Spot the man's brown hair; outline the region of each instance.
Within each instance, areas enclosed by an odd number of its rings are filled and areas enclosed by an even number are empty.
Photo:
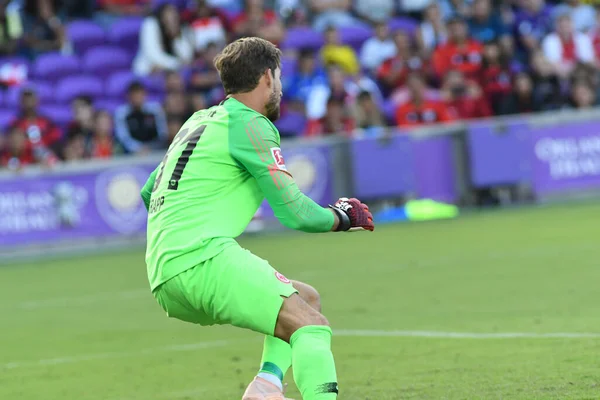
[[[224,50],[214,58],[214,63],[220,75],[226,95],[249,92],[256,88],[262,75],[270,68],[273,73],[280,65],[281,51],[274,45],[270,42],[260,38],[254,37],[247,37],[235,41],[226,46]]]

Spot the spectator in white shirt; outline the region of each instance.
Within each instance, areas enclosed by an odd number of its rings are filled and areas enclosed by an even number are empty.
[[[447,32],[446,25],[442,17],[439,5],[436,2],[427,7],[424,13],[424,18],[417,31],[415,40],[421,54],[425,58],[429,58],[430,54],[437,46],[446,42],[447,38]]]
[[[542,50],[546,59],[553,65],[557,74],[561,77],[565,78],[570,74],[577,63],[590,63],[594,62],[594,51],[593,44],[590,37],[580,32],[574,32],[573,25],[570,14],[562,14],[557,19],[555,32],[548,34],[544,39],[542,43]]]
[[[385,22],[381,22],[376,25],[375,30],[376,35],[368,39],[362,46],[360,54],[360,61],[362,66],[370,70],[374,71],[386,60],[393,57],[396,53],[396,47],[390,36],[389,28]]]
[[[377,22],[382,22],[388,20],[394,14],[396,6],[394,0],[355,0],[354,5],[354,10],[359,17],[372,23]]]
[[[366,76],[360,76],[350,77],[345,74],[342,69],[337,66],[330,66],[328,69],[328,82],[314,85],[310,91],[306,103],[306,114],[309,119],[319,119],[326,115],[327,109],[327,103],[330,98],[335,98],[343,101],[349,106],[351,106],[360,92],[364,91],[369,92],[378,105],[382,103],[382,95],[376,83],[370,78]]]
[[[323,31],[332,26],[336,27],[336,28],[348,26],[366,26],[366,24],[354,17],[351,13],[352,4],[351,0],[311,0],[308,2],[310,11],[314,17],[313,26],[318,31]]]
[[[133,64],[133,69],[136,74],[142,76],[155,72],[180,69],[184,65],[188,64],[192,61],[194,50],[189,30],[182,28],[177,8],[173,4],[165,3],[158,8],[154,16],[146,18],[143,23],[140,34],[140,48]]]
[[[571,15],[574,28],[576,31],[587,32],[596,25],[596,12],[593,6],[589,4],[583,4],[583,2],[579,0],[568,0],[563,3],[558,5],[553,10],[553,15],[558,16],[568,13]]]
[[[398,0],[399,9],[402,13],[406,13],[410,14],[414,16],[424,12],[427,7],[435,1],[431,0]]]

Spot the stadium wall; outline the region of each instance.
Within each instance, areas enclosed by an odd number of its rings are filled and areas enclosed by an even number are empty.
[[[316,141],[296,140],[286,143],[284,153],[288,170],[294,175],[301,189],[324,206],[341,195],[353,195],[376,204],[392,201],[401,202],[411,198],[426,198],[468,206],[475,191],[483,189],[516,189],[535,201],[545,201],[558,197],[570,197],[600,191],[600,109],[587,112],[563,112],[516,118],[497,118],[423,129],[409,133],[394,130],[377,137],[331,138]],[[148,175],[161,160],[162,153],[142,158],[123,157],[110,160],[63,165],[51,170],[31,168],[18,173],[0,172],[0,264],[15,258],[32,257],[57,253],[97,250],[143,244],[145,237],[146,211],[138,194]],[[261,231],[278,227],[267,204],[263,204],[251,229]]]

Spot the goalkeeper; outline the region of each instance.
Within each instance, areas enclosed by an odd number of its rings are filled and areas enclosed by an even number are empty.
[[[280,148],[280,137],[273,123],[279,116],[282,91],[279,50],[269,42],[258,38],[244,38],[230,44],[214,60],[228,98],[220,104],[195,113],[182,127],[157,168],[141,190],[148,212],[146,263],[152,293],[169,317],[203,325],[228,324],[266,334],[261,366],[258,374],[244,394],[243,400],[284,400],[282,379],[293,364],[294,378],[304,400],[336,400],[338,391],[335,365],[331,349],[332,332],[325,317],[320,313],[319,296],[315,289],[303,283],[288,280],[265,261],[239,246],[234,238],[241,235],[266,196],[278,220],[287,227],[307,232],[347,231],[353,229],[374,230],[372,216],[367,207],[356,199],[340,199],[330,208],[323,208],[301,193],[287,169]]]

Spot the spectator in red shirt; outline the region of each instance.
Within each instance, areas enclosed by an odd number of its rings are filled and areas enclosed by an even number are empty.
[[[33,152],[37,162],[53,163],[56,159],[55,153],[60,143],[62,136],[61,130],[49,119],[43,116],[38,113],[38,98],[33,88],[25,88],[21,95],[21,109],[19,117],[11,124],[11,128],[18,128],[19,131],[24,133],[27,138],[27,145]]]
[[[410,100],[400,105],[396,111],[396,122],[399,127],[411,127],[452,121],[452,117],[446,104],[442,102],[426,99],[426,86],[425,81],[419,73],[413,73],[408,77],[407,84],[410,94]]]
[[[442,96],[446,102],[454,119],[470,119],[488,117],[492,115],[487,99],[484,97],[483,92],[477,82],[473,80],[465,80],[464,74],[458,70],[453,70],[448,72],[444,79],[442,90]]]
[[[467,78],[477,78],[481,68],[483,47],[481,43],[475,40],[469,38],[468,33],[467,26],[464,20],[459,17],[454,17],[448,23],[448,42],[437,47],[433,55],[433,64],[434,70],[438,77],[442,77],[448,71],[452,69],[457,69],[464,73]]]
[[[226,16],[219,10],[210,6],[206,0],[195,0],[195,8],[184,11],[182,19],[186,22],[189,22],[194,36],[194,46],[197,51],[203,51],[210,44],[216,44],[222,48],[227,42],[227,34],[231,28]]]
[[[423,71],[425,66],[408,34],[402,31],[396,31],[393,38],[396,48],[396,55],[388,60],[384,61],[382,65],[378,68],[377,75],[378,78],[388,91],[392,91],[397,88],[405,84],[407,76],[413,71]]]
[[[101,8],[106,12],[113,15],[117,16],[130,15],[144,15],[150,11],[150,0],[98,0],[99,6]]]
[[[483,67],[481,73],[480,84],[484,92],[486,98],[492,109],[495,115],[499,112],[499,108],[502,103],[504,98],[509,95],[512,89],[511,75],[506,58],[502,54],[498,42],[494,41],[485,44],[483,54]]]
[[[270,41],[276,45],[282,40],[285,33],[283,25],[279,20],[276,13],[272,10],[265,9],[264,0],[245,0],[245,4],[244,11],[233,21],[233,28],[234,32],[238,37],[257,36]]]
[[[91,158],[109,158],[113,156],[114,152],[114,141],[113,122],[110,113],[103,111],[98,111],[95,116],[94,131],[90,141],[89,149]]]
[[[18,170],[25,166],[33,164],[36,162],[31,146],[28,145],[25,133],[17,127],[13,127],[7,136],[4,148],[0,152],[0,167],[6,167],[12,170]]]
[[[99,10],[94,13],[94,20],[106,29],[110,29],[110,26],[125,16],[144,16],[150,13],[151,9],[151,0],[97,0]]]
[[[308,122],[305,134],[310,137],[315,136],[319,136],[333,134],[343,134],[347,136],[350,136],[355,128],[355,122],[348,111],[343,100],[331,96],[327,103],[327,112],[325,116],[318,120],[312,120]]]

